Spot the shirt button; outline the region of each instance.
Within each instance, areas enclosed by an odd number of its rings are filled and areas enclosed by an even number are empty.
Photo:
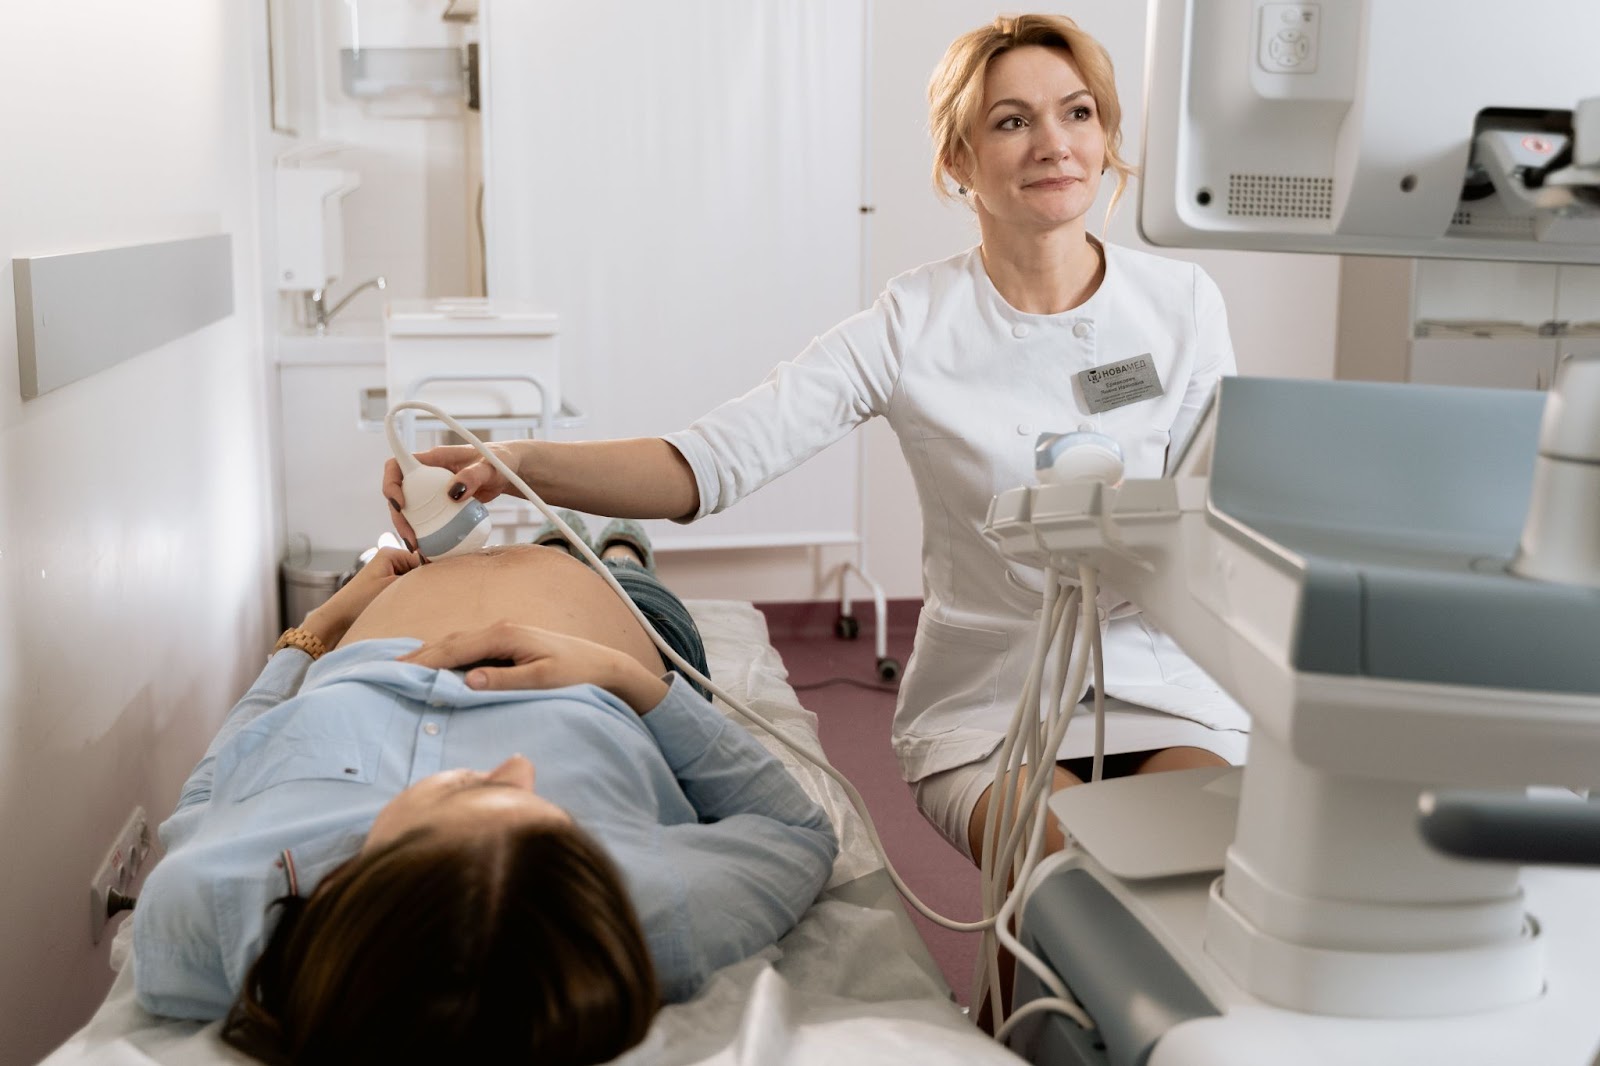
[[[1016,428],[1018,435],[1025,436],[1031,435],[1033,431],[1031,424],[1027,423],[1019,423]]]
[[[1093,327],[1090,323],[1080,321],[1073,326],[1073,334],[1080,339],[1088,338],[1093,333]]]
[[[439,727],[437,723],[431,722],[426,722],[423,727],[423,732],[429,736],[436,736],[439,732]]]
[[[1014,337],[1019,339],[1027,337],[1031,331],[1026,324],[1019,324],[1014,325],[1012,332]]]

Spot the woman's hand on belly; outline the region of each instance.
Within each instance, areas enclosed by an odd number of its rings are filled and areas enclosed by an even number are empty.
[[[667,694],[668,685],[626,652],[575,636],[503,620],[475,630],[454,633],[426,643],[399,660],[438,669],[450,669],[499,660],[512,665],[476,666],[465,676],[468,687],[481,690],[548,689],[588,683],[605,688],[641,715],[658,705]]]
[[[415,553],[393,548],[382,548],[347,582],[326,601],[309,612],[299,627],[321,637],[326,647],[331,649],[338,644],[354,622],[373,601],[401,575],[409,572],[421,565],[421,557]]]

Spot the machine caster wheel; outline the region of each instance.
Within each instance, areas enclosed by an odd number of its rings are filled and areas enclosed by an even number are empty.
[[[836,638],[844,640],[853,640],[858,638],[860,628],[858,620],[854,616],[840,614],[835,621],[834,631]]]
[[[893,658],[885,657],[877,660],[877,672],[881,680],[888,682],[893,682],[898,678],[901,668],[899,662]]]

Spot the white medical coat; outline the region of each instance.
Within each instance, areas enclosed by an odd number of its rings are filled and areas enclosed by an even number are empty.
[[[795,360],[781,363],[757,387],[666,439],[684,455],[695,475],[701,505],[693,518],[720,511],[809,458],[874,415],[889,419],[913,475],[922,511],[924,604],[893,724],[893,745],[907,782],[984,758],[1001,743],[1031,662],[1043,572],[1009,564],[980,533],[993,495],[1035,481],[1034,448],[1038,432],[1093,428],[1120,441],[1129,478],[1161,477],[1169,441],[1184,441],[1217,379],[1235,369],[1224,304],[1212,279],[1192,264],[1105,244],[1105,280],[1088,302],[1058,315],[1027,314],[1011,307],[990,282],[978,248],[897,276],[872,306],[814,340]],[[1247,715],[1165,635],[1116,597],[1102,597],[1106,694],[1220,730],[1248,729]],[[1164,395],[1098,414],[1090,413],[1074,383],[1079,371],[1136,356],[1148,356],[1157,367]],[[1109,752],[1119,750],[1108,727]]]

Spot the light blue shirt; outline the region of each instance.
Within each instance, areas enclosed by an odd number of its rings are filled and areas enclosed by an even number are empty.
[[[392,661],[419,646],[415,639],[361,641],[313,661],[295,649],[280,650],[231,713],[183,788],[177,810],[159,829],[166,855],[150,874],[132,918],[138,1002],[154,1014],[203,1020],[224,1016],[268,938],[267,908],[288,890],[279,852],[290,851],[303,896],[360,847],[377,811],[397,793],[430,774],[453,768],[490,770],[518,751],[535,764],[538,792],[566,809],[616,861],[642,923],[666,1001],[687,1000],[714,970],[748,956],[788,932],[827,881],[838,845],[827,817],[776,759],[675,675],[665,700],[642,717],[617,698],[592,684],[547,691],[479,692],[466,687],[459,673]]]

